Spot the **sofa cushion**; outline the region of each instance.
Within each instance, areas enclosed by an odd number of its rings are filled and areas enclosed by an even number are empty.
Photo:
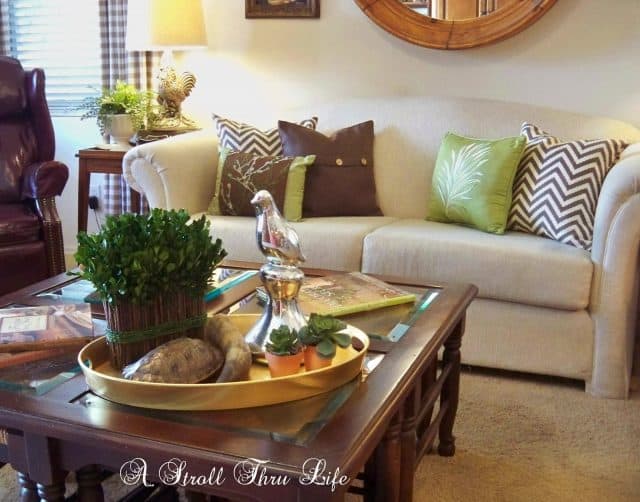
[[[392,217],[338,217],[336,218],[313,218],[290,223],[298,234],[303,252],[307,258],[303,265],[307,267],[322,268],[344,271],[356,271],[361,269],[362,245],[365,236],[379,227],[395,221]],[[265,259],[258,249],[255,235],[256,218],[244,217],[216,216],[207,215],[211,222],[211,236],[222,239],[224,247],[228,253],[228,259],[264,263]],[[202,213],[191,215],[197,219]]]
[[[410,279],[426,280],[434,282],[467,282],[475,284],[479,289],[480,297],[569,310],[579,310],[588,307],[593,266],[587,251],[551,240],[519,232],[510,232],[500,235],[481,232],[471,228],[428,221],[407,219],[397,221],[376,230],[365,238],[363,253],[363,272],[394,275]]]
[[[37,216],[23,203],[15,204],[0,204],[0,245],[16,245],[40,240],[40,235],[41,227]]]
[[[279,121],[279,129],[285,155],[291,156],[304,155],[316,155],[316,162],[307,172],[304,192],[303,217],[356,216],[378,216],[382,214],[378,206],[374,176],[373,156],[374,126],[373,121],[368,121],[338,130],[330,136],[284,121]]]
[[[509,228],[547,237],[585,249],[591,250],[596,206],[604,179],[627,145],[624,141],[610,139],[565,141],[550,135],[532,124],[523,123],[521,134],[527,138],[527,144],[518,169],[514,185],[513,204],[509,217]]]
[[[434,221],[458,223],[496,234],[504,234],[512,198],[512,188],[516,170],[525,144],[525,139],[520,136],[493,140],[468,138],[448,132],[443,139],[438,155],[433,177],[429,209],[427,218]]]
[[[215,193],[209,207],[209,212],[215,215],[244,216],[255,216],[255,210],[251,203],[253,197],[260,189],[269,190],[278,208],[290,222],[301,220],[305,172],[314,160],[313,156],[301,157],[263,156],[242,152],[234,152],[221,147],[216,180]]]
[[[282,155],[282,145],[277,127],[264,130],[258,128],[252,125],[236,121],[213,114],[212,116],[214,125],[220,142],[220,146],[233,150],[267,156],[275,156]],[[306,128],[315,129],[317,122],[317,116],[301,121],[300,125]]]
[[[588,380],[592,374],[594,342],[594,323],[587,310],[572,311],[553,309],[487,299],[476,298],[468,308],[465,326],[462,354],[462,361],[467,364],[485,367],[529,372],[577,379]]]

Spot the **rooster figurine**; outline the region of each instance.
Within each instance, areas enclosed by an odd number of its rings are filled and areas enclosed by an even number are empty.
[[[302,252],[297,234],[280,213],[270,193],[265,190],[259,190],[251,200],[256,210],[256,235],[258,246],[270,263],[291,266],[295,266],[306,259]]]
[[[174,68],[169,65],[160,69],[158,89],[158,103],[164,108],[163,127],[168,128],[180,128],[186,126],[191,127],[195,124],[191,120],[183,116],[181,112],[181,106],[183,101],[188,97],[195,86],[196,80],[194,75],[188,72],[184,72],[180,75],[177,74]]]

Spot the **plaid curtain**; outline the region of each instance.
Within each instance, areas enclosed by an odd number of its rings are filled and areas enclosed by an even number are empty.
[[[127,0],[99,0],[100,31],[101,43],[102,79],[103,87],[113,87],[118,79],[135,85],[139,89],[153,89],[153,76],[158,74],[160,56],[160,52],[126,52],[125,46],[127,11]],[[102,207],[105,215],[115,215],[132,211],[129,188],[122,175],[104,175]],[[141,200],[142,212],[147,212],[149,208],[146,198],[142,195]]]
[[[9,13],[8,8],[8,0],[0,0],[0,55],[10,55]]]

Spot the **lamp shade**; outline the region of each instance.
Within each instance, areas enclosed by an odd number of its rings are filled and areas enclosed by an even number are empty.
[[[176,50],[199,47],[203,48],[207,46],[207,39],[201,0],[129,0],[127,14],[126,49],[142,51],[172,49]]]

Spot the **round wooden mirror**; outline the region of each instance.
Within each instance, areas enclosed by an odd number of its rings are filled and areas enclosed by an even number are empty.
[[[409,42],[426,47],[440,49],[464,49],[492,43],[509,37],[521,31],[536,21],[554,5],[557,0],[420,0],[416,1],[398,0],[355,0],[364,13],[381,27],[396,36]]]

